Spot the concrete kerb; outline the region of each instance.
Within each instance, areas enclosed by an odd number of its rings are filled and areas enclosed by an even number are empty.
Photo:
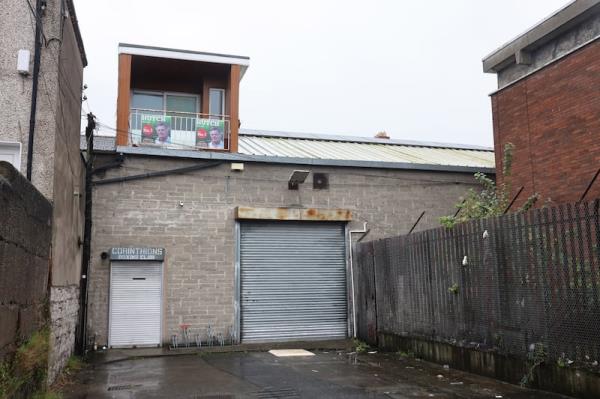
[[[145,348],[111,349],[87,353],[87,359],[90,364],[110,364],[124,361],[164,357],[185,356],[196,356],[211,353],[259,352],[264,352],[274,349],[295,349],[318,350],[352,350],[354,347],[352,340],[348,340],[281,342],[219,346],[205,346],[200,348],[194,347],[186,347],[174,349],[165,347],[159,348]]]

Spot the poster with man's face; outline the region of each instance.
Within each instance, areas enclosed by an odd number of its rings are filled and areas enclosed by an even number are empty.
[[[224,143],[225,121],[218,119],[197,119],[196,126],[196,145],[199,147],[217,149],[224,149]]]
[[[142,143],[167,144],[171,142],[171,116],[143,114],[141,116],[141,139]]]

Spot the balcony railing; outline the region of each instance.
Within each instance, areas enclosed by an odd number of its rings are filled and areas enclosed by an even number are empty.
[[[131,109],[129,122],[130,130],[129,140],[131,145],[139,146],[144,145],[179,149],[200,150],[230,150],[230,119],[228,115],[214,115],[198,113],[172,112],[167,112],[148,109]]]

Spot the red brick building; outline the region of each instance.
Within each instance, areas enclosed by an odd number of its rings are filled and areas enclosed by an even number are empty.
[[[600,0],[576,0],[483,59],[484,72],[498,74],[498,90],[491,94],[493,115],[494,141],[497,171],[502,170],[503,148],[509,142],[515,145],[511,180],[513,197],[522,186],[524,188],[513,207],[518,207],[531,195],[538,192],[540,196],[539,206],[549,199],[556,203],[579,201],[585,192],[585,199],[600,198],[600,176],[593,181],[600,167]],[[502,175],[498,172],[497,180],[502,181]]]

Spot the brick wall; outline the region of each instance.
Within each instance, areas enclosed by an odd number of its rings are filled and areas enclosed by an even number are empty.
[[[9,163],[0,161],[0,360],[14,352],[17,344],[27,338],[44,324],[46,315],[44,310],[47,297],[47,290],[50,256],[52,207],[49,201],[16,170]]]
[[[522,204],[526,198],[537,191],[541,196],[540,204],[549,199],[557,203],[569,202],[578,200],[600,166],[600,39],[522,80],[494,94],[492,100],[497,171],[501,171],[504,143],[511,142],[516,146],[512,170],[512,179],[513,194],[521,186],[526,187],[515,204],[515,208]],[[585,198],[596,198],[600,196],[600,178]],[[500,174],[496,177],[502,181]]]
[[[306,169],[305,166],[246,163],[244,172],[231,172],[229,162],[214,168],[188,173],[94,187],[94,203],[91,270],[89,274],[88,335],[95,336],[98,344],[107,344],[110,261],[101,259],[100,254],[114,246],[154,246],[166,248],[164,298],[165,326],[162,339],[168,341],[170,335],[177,332],[179,323],[190,323],[194,329],[205,329],[208,323],[224,334],[234,321],[234,284],[235,230],[234,210],[236,206],[273,207],[299,206],[321,208],[347,208],[352,210],[354,219],[349,228],[361,229],[365,220],[371,230],[370,239],[408,232],[422,211],[427,211],[417,230],[438,226],[438,217],[454,213],[453,206],[474,181],[471,173],[452,173],[321,167],[312,170],[330,174],[330,187],[326,190],[313,190],[311,177],[296,191],[287,190],[287,181],[293,169]],[[129,156],[121,169],[109,171],[103,178],[135,174],[191,165],[191,161],[153,157]]]

